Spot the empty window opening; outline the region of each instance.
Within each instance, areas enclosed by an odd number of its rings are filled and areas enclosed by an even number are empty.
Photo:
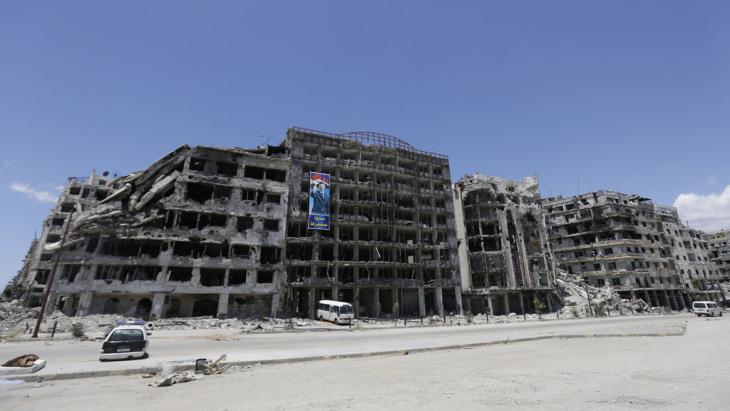
[[[266,202],[275,204],[279,204],[281,201],[281,196],[280,194],[268,193],[266,196]]]
[[[190,161],[189,169],[191,170],[200,171],[204,171],[206,163],[206,160],[197,158],[191,158]]]
[[[228,286],[233,286],[245,284],[246,280],[246,276],[247,274],[246,270],[229,270]]]
[[[247,245],[237,244],[232,246],[231,253],[233,257],[244,258],[249,258],[249,257],[251,253],[251,247]]]
[[[192,267],[169,267],[169,281],[180,282],[189,282],[192,277]]]
[[[200,284],[207,287],[220,286],[224,285],[225,269],[201,268],[200,271]]]
[[[256,280],[257,283],[268,284],[273,283],[274,271],[266,270],[259,270],[261,271],[257,271]]]
[[[274,231],[278,231],[279,229],[279,221],[275,219],[264,219],[264,223],[263,226],[265,230]]]
[[[202,204],[212,199],[213,193],[213,186],[207,184],[197,183],[187,183],[187,193],[186,198]]]
[[[217,170],[217,174],[225,176],[232,177],[236,176],[238,168],[238,165],[234,163],[224,162],[216,162]]]
[[[239,232],[243,232],[253,227],[254,223],[254,219],[252,217],[248,216],[243,216],[245,217],[238,217],[237,222],[237,229]]]
[[[266,178],[273,181],[281,182],[285,182],[286,178],[286,171],[282,170],[274,169],[267,169],[266,172]]]
[[[267,247],[265,246],[261,248],[260,262],[263,264],[274,264],[279,262],[280,260],[281,249],[277,247]]]
[[[97,189],[95,193],[95,198],[100,201],[104,199],[108,196],[109,192],[107,190],[103,190]]]
[[[265,170],[266,169],[258,167],[250,166],[245,166],[244,173],[244,177],[262,180],[264,178]]]

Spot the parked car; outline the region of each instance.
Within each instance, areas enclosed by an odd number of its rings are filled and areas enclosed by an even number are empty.
[[[136,358],[148,358],[149,336],[144,325],[121,325],[114,328],[106,337],[102,345],[102,349],[99,357],[100,361],[129,359]]]
[[[698,317],[703,315],[711,317],[719,316],[723,316],[723,312],[716,302],[710,301],[695,301],[692,306],[692,310]]]
[[[317,317],[320,321],[326,320],[327,321],[331,321],[336,324],[351,324],[354,318],[354,312],[351,304],[344,302],[328,300],[322,300],[318,302]]]

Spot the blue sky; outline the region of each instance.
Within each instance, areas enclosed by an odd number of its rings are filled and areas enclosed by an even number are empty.
[[[0,6],[0,197],[3,224],[0,233],[0,284],[4,284],[19,268],[26,249],[52,204],[47,201],[68,176],[87,176],[92,168],[121,174],[140,169],[182,143],[222,146],[250,146],[281,140],[287,128],[294,125],[334,132],[373,130],[401,137],[419,148],[450,155],[453,179],[474,172],[513,178],[538,173],[544,195],[574,194],[579,190],[616,189],[643,194],[670,206],[684,192],[680,205],[693,204],[691,212],[721,216],[702,227],[730,227],[729,161],[730,143],[730,3],[718,1],[599,1],[439,2],[417,1],[321,2],[315,1],[227,2],[223,1],[37,2],[6,0]]]

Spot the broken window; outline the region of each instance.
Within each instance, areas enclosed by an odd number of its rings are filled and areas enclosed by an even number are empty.
[[[274,271],[266,270],[259,270],[261,271],[257,271],[256,280],[257,283],[268,284],[273,283]]]
[[[251,247],[247,245],[239,244],[235,244],[234,246],[233,244],[231,251],[232,257],[247,258],[249,258],[251,251]]]
[[[274,264],[279,262],[280,260],[281,249],[277,247],[269,247],[265,246],[261,248],[260,262],[263,264]]]
[[[61,280],[65,280],[69,283],[73,283],[76,277],[80,270],[81,266],[79,265],[64,265],[63,270],[61,276]]]
[[[229,272],[228,285],[231,286],[241,285],[245,283],[246,281],[246,270],[230,270]]]
[[[286,178],[286,171],[282,170],[274,169],[267,169],[266,172],[266,178],[273,181],[281,182],[285,182]]]
[[[208,268],[200,268],[200,285],[208,287],[218,286],[222,286],[224,283],[225,269]]]
[[[245,166],[244,173],[244,177],[260,180],[264,178],[265,170],[266,169],[258,167],[252,166]]]
[[[80,194],[81,188],[78,186],[72,186],[74,187],[70,187],[69,192],[70,195],[76,195]]]
[[[182,228],[188,228],[192,229],[197,227],[198,214],[193,212],[181,212],[179,216],[178,226]]]
[[[73,211],[75,207],[74,204],[75,203],[63,203],[61,206],[61,212],[69,212]]]
[[[136,270],[134,276],[129,281],[156,281],[158,275],[161,271],[161,267],[157,266],[139,266]]]
[[[191,158],[190,161],[189,169],[191,170],[200,171],[204,171],[206,162],[206,160],[198,158]]]
[[[264,219],[264,223],[263,226],[265,230],[274,231],[278,231],[279,229],[279,221],[275,219]]]
[[[36,271],[35,282],[42,285],[46,284],[48,279],[50,275],[50,271],[49,269],[46,269],[42,270],[38,270]]]
[[[266,202],[270,203],[279,204],[281,200],[281,196],[280,194],[268,193],[266,196]]]
[[[180,282],[189,282],[192,278],[192,267],[169,267],[169,281]]]
[[[237,229],[239,232],[243,232],[253,227],[254,223],[254,219],[252,217],[248,216],[243,216],[245,217],[238,217],[237,222]]]
[[[103,190],[97,189],[95,193],[95,196],[96,200],[100,201],[104,199],[108,196],[109,192],[107,190]]]
[[[236,176],[238,168],[238,166],[236,163],[222,162],[216,162],[217,170],[217,174],[225,176],[232,177]]]
[[[219,258],[224,256],[224,252],[227,253],[227,246],[224,247],[222,244],[212,243],[206,243],[205,246],[204,255],[211,258]]]
[[[186,198],[197,202],[202,204],[211,199],[213,194],[213,188],[211,185],[199,183],[191,183],[193,182],[187,184],[187,193]]]

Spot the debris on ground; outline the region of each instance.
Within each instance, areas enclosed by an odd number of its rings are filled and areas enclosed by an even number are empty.
[[[166,376],[159,380],[148,385],[158,387],[167,387],[175,384],[188,382],[193,381],[199,379],[199,376],[195,375],[195,373],[191,371],[188,371],[180,373],[174,373]]]
[[[227,370],[231,366],[224,366],[219,364],[227,358],[227,354],[223,354],[215,361],[206,360],[203,364],[199,365],[196,361],[196,373],[201,372],[205,375],[220,374]]]
[[[34,354],[25,354],[20,356],[19,356],[7,361],[1,365],[4,367],[30,367],[34,365],[34,363],[40,358]]]
[[[17,374],[23,374],[34,373],[46,366],[46,360],[42,360],[35,354],[25,354],[7,361],[0,366],[0,375]]]
[[[590,316],[624,315],[632,313],[660,312],[664,309],[654,310],[643,299],[623,299],[610,287],[599,288],[588,285],[582,277],[558,270],[555,280],[564,302],[564,307],[558,312],[561,318],[584,318]]]

